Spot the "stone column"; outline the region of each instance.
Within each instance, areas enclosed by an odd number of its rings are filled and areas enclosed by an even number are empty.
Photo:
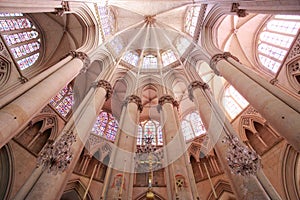
[[[256,109],[272,126],[283,137],[298,151],[300,151],[300,105],[299,101],[290,96],[287,95],[280,90],[269,83],[258,75],[241,64],[236,57],[227,52],[216,55],[212,57],[210,64],[211,67],[217,75],[221,75]]]
[[[50,99],[54,96],[64,87],[78,75],[81,69],[86,67],[86,65],[90,62],[86,54],[81,52],[72,52],[73,59],[48,77],[42,81],[37,84],[29,90],[4,107],[0,111],[0,148],[4,145],[12,138],[21,131],[38,112],[49,103]]]
[[[133,95],[129,95],[125,100],[124,105],[122,111],[120,124],[115,143],[115,148],[111,158],[109,164],[105,178],[101,199],[123,199],[121,200],[133,199],[132,193],[133,187],[133,181],[135,169],[135,164],[134,157],[136,149],[136,139],[138,127],[139,119],[139,114],[142,110],[142,103],[140,97]]]
[[[168,172],[168,176],[167,187],[171,194],[168,199],[198,199],[197,191],[193,191],[193,187],[195,188],[195,180],[190,178],[189,169],[189,163],[187,163],[187,159],[185,158],[187,149],[184,140],[180,126],[178,117],[177,113],[178,111],[173,108],[179,106],[172,96],[168,95],[165,95],[159,98],[159,102],[158,109],[161,113],[161,121],[163,133],[164,141],[164,146],[166,154],[165,159],[167,167],[165,168]]]
[[[105,100],[109,98],[112,92],[112,88],[108,82],[104,80],[101,80],[96,83],[91,88],[82,103],[74,113],[73,116],[66,125],[61,135],[67,134],[65,133],[72,131],[76,137],[76,141],[72,144],[71,149],[72,154],[73,152],[73,158],[70,163],[66,170],[62,174],[54,175],[45,171],[37,177],[29,179],[33,182],[26,184],[32,187],[26,187],[30,190],[23,191],[18,193],[15,198],[16,200],[20,199],[39,199],[44,200],[59,199],[62,194],[67,183],[69,177],[72,173],[74,169],[90,133],[96,119],[101,110]],[[61,136],[56,139],[57,142],[62,136]]]
[[[209,147],[215,149],[220,162],[230,182],[237,199],[280,199],[280,197],[273,198],[273,196],[269,194],[269,196],[264,190],[262,186],[257,179],[257,177],[252,175],[247,177],[247,176],[236,175],[232,173],[227,161],[226,157],[227,157],[228,144],[224,141],[226,135],[230,135],[237,136],[231,125],[215,101],[208,89],[208,85],[201,81],[193,81],[189,87],[189,96],[192,101],[194,101],[197,107],[204,125],[207,131],[209,138]]]

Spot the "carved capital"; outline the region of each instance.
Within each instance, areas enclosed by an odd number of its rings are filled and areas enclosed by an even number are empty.
[[[90,60],[87,54],[83,52],[71,51],[70,51],[69,55],[70,55],[74,58],[80,58],[78,59],[82,60],[83,64],[83,68],[80,71],[80,73],[85,73],[87,70],[90,63]]]
[[[217,54],[212,57],[210,62],[210,66],[216,75],[220,76],[220,72],[217,70],[216,66],[219,61],[223,59],[227,60],[229,57],[233,59],[238,62],[239,62],[239,59],[231,54],[230,52],[225,52],[221,54]]]
[[[209,89],[209,88],[208,84],[201,81],[193,81],[193,83],[192,81],[188,87],[188,92],[190,100],[193,101],[194,98],[193,91],[195,88],[205,89]]]
[[[112,94],[112,90],[113,92],[111,85],[108,81],[104,80],[100,80],[97,82],[93,82],[91,86],[94,87],[101,87],[105,89],[106,91],[106,100],[110,98]]]
[[[138,107],[138,109],[141,113],[143,109],[143,107],[142,102],[140,97],[139,97],[135,95],[131,95],[127,97],[124,102],[124,106],[125,104],[126,106],[130,103],[135,103]]]
[[[274,78],[270,80],[270,82],[273,86],[274,85],[278,83],[278,79]]]
[[[62,16],[66,13],[64,12],[70,11],[69,2],[67,1],[62,1],[61,3],[61,7],[59,8],[55,8],[55,11],[56,15],[61,16]]]
[[[22,76],[18,77],[18,78],[22,85],[23,84],[25,83],[29,81],[28,80],[26,77]]]
[[[248,14],[245,9],[239,9],[239,5],[240,7],[239,3],[232,3],[231,12],[235,12],[238,16],[239,17],[245,17],[247,14],[248,16]]]
[[[175,107],[178,109],[179,108],[179,104],[172,96],[168,95],[165,95],[159,98],[157,109],[159,113],[160,111],[162,106],[166,103],[170,103]]]

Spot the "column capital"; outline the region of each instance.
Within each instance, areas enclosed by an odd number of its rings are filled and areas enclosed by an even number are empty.
[[[236,12],[237,16],[240,17],[245,17],[247,14],[248,16],[248,14],[245,9],[239,9],[240,4],[238,3],[232,3],[231,12]]]
[[[104,80],[100,80],[96,82],[93,82],[91,86],[94,87],[101,87],[105,89],[106,91],[106,100],[110,98],[112,94],[113,91],[111,85],[108,81]]]
[[[188,87],[188,95],[191,101],[193,101],[194,97],[193,92],[194,89],[199,88],[205,90],[205,89],[209,89],[209,88],[208,84],[202,81],[193,81],[193,83],[192,81]]]
[[[170,103],[174,106],[172,107],[176,107],[178,109],[179,107],[179,103],[170,95],[165,95],[159,98],[157,109],[159,113],[160,111],[162,106],[166,103]]]
[[[63,7],[55,8],[55,11],[56,15],[61,16],[62,16],[66,13],[64,12],[70,11],[69,2],[67,1],[63,1],[62,0],[61,5]]]
[[[124,101],[124,104],[122,105],[128,105],[130,103],[135,103],[138,107],[138,109],[141,113],[143,109],[143,107],[142,102],[140,97],[139,97],[135,95],[130,95],[129,97],[128,95]]]
[[[85,73],[87,70],[88,66],[90,63],[90,59],[86,53],[77,51],[70,51],[69,55],[70,55],[74,58],[80,58],[78,59],[82,60],[83,64],[84,64],[82,69],[81,69],[80,73]]]
[[[213,70],[216,75],[220,76],[220,72],[218,71],[216,66],[219,61],[223,59],[227,60],[230,57],[238,62],[239,62],[239,59],[231,54],[230,52],[223,52],[225,53],[220,53],[215,55],[211,58],[210,65],[210,66]]]

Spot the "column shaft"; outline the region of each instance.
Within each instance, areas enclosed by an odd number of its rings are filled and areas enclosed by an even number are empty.
[[[234,59],[230,55],[224,53],[222,59],[216,60],[215,66],[211,66],[221,75],[249,102],[277,131],[284,138],[298,151],[300,151],[300,105],[298,101],[292,97],[288,96],[262,78],[245,67]],[[217,56],[223,54],[219,54],[213,57],[211,65],[214,65],[213,60],[217,58]]]
[[[83,64],[80,59],[75,58],[69,62],[50,76],[45,79],[39,83],[22,95],[9,104],[4,107],[0,110],[0,148],[4,145],[21,130],[26,126],[29,122],[44,106],[48,104],[50,99],[55,95],[65,86],[78,75]]]

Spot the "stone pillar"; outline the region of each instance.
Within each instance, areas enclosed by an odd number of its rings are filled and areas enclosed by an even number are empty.
[[[164,141],[164,146],[166,154],[165,156],[165,160],[167,167],[165,168],[168,172],[169,178],[168,176],[167,187],[171,194],[168,199],[198,199],[197,191],[193,191],[196,187],[194,178],[188,177],[194,173],[189,174],[189,170],[188,169],[190,166],[186,157],[186,152],[187,150],[182,133],[179,122],[177,109],[173,109],[179,106],[172,96],[168,95],[165,95],[159,98],[159,102],[158,109],[161,113],[161,121],[163,133]]]
[[[96,119],[101,110],[105,100],[109,98],[112,92],[112,88],[108,82],[104,80],[100,80],[95,84],[91,88],[82,103],[74,113],[73,116],[66,125],[63,132],[72,131],[76,137],[76,141],[72,144],[71,149],[72,154],[73,152],[73,158],[70,163],[68,167],[65,171],[58,175],[54,175],[45,171],[40,175],[34,179],[35,178],[30,179],[32,187],[26,187],[30,190],[23,191],[22,189],[22,193],[18,193],[15,198],[16,200],[31,199],[39,199],[44,200],[59,199],[62,194],[67,183],[69,177],[72,173],[74,169],[90,133]],[[56,141],[60,139],[62,137],[58,137]],[[62,133],[62,135],[66,133]]]
[[[221,54],[217,54],[212,57],[210,64],[211,67],[217,75],[221,75],[256,109],[272,126],[283,137],[298,151],[300,151],[300,105],[298,101],[292,97],[287,95],[280,90],[269,83],[258,75],[241,64],[236,57],[227,52]]]
[[[49,103],[50,99],[54,96],[64,87],[78,75],[81,69],[87,66],[81,67],[85,64],[89,64],[89,60],[86,54],[81,52],[72,52],[73,59],[48,77],[42,81],[37,84],[29,90],[4,107],[0,111],[0,148],[4,145],[13,137],[21,131],[38,112]]]
[[[105,178],[101,199],[123,199],[121,200],[133,199],[132,193],[133,187],[133,181],[135,169],[135,164],[134,157],[136,149],[136,139],[138,127],[139,119],[139,114],[142,110],[142,103],[140,97],[133,95],[129,95],[125,100],[124,105],[122,111],[120,124],[115,143],[115,148],[109,163],[108,169]]]
[[[189,96],[194,103],[197,107],[204,125],[207,131],[209,138],[209,147],[215,148],[217,154],[221,164],[230,182],[237,199],[270,199],[257,180],[256,176],[252,176],[246,177],[238,175],[232,174],[226,159],[228,146],[226,143],[222,142],[227,134],[236,135],[233,129],[223,113],[217,105],[212,96],[208,90],[208,85],[200,81],[195,81],[190,84],[189,89]]]

